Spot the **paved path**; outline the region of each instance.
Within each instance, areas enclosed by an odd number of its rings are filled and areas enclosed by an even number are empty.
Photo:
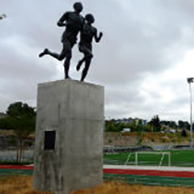
[[[144,170],[152,170],[167,171],[185,171],[194,172],[194,168],[190,167],[173,167],[165,166],[167,167],[163,166],[162,167],[154,166],[138,166],[132,165],[134,166],[130,165],[104,165],[103,168],[108,169],[126,169],[127,171],[127,169],[131,170],[129,169]]]

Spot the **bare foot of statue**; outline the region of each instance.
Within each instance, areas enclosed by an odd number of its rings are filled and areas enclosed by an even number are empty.
[[[66,79],[70,79],[71,81],[71,77],[67,76],[67,77],[64,78]]]
[[[39,54],[39,57],[45,56],[44,55],[49,53],[49,50],[46,48],[43,52]]]

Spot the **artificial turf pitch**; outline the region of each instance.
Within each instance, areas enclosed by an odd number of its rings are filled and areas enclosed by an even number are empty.
[[[169,151],[164,151],[166,152],[170,152],[171,154],[171,166],[184,167],[194,167],[194,150],[171,150]],[[138,156],[138,165],[140,165],[147,166],[145,165],[152,166],[158,166],[160,162],[161,158],[162,155],[148,154],[142,154]],[[115,153],[113,154],[108,154],[104,155],[104,163],[107,164],[121,164],[121,165],[125,164],[126,161],[129,154],[130,153]],[[133,165],[135,164],[135,153],[131,153],[130,159],[128,163],[128,164]],[[168,157],[166,154],[162,163],[162,166],[168,166]]]

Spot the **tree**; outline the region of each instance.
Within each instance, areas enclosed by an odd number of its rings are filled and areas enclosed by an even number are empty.
[[[182,129],[186,126],[183,125],[185,125],[184,122],[185,121],[179,120],[178,122],[178,126],[181,130]]]
[[[116,131],[121,132],[125,127],[126,129],[126,124],[122,123],[118,123],[116,126]]]
[[[11,123],[10,120],[11,119],[7,116],[5,117],[0,119],[0,129],[6,129],[7,130],[12,129],[12,127],[10,123]]]
[[[183,137],[187,137],[187,133],[185,129],[183,129],[181,133],[182,138]]]
[[[153,127],[153,131],[160,131],[161,129],[160,119],[159,119],[158,115],[155,115],[148,124],[149,124]]]
[[[137,124],[136,127],[137,134],[138,140],[137,144],[140,145],[141,145],[142,141],[142,133],[144,129],[143,125],[142,124],[142,120],[140,119]]]
[[[177,125],[175,121],[170,121],[169,126],[170,127],[176,129],[177,127]]]
[[[131,123],[127,125],[127,128],[129,128],[133,131],[131,132],[137,131],[137,124],[135,119],[133,119]]]
[[[184,128],[188,129],[189,131],[190,129],[190,125],[186,120],[184,123]]]
[[[115,132],[116,131],[116,127],[113,121],[111,119],[110,121],[106,121],[105,126],[105,131],[108,132]]]
[[[20,102],[17,102],[9,105],[7,112],[8,117],[7,119],[9,120],[11,128],[13,129],[17,139],[18,139],[18,143],[17,160],[19,162],[21,162],[23,157],[25,144],[24,146],[25,141],[29,135],[29,134],[35,130],[35,122],[36,114],[35,109],[31,107],[24,103]]]

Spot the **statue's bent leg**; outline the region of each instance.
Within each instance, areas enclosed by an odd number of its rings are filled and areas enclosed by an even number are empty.
[[[87,58],[85,64],[85,66],[82,73],[81,80],[81,81],[85,81],[84,80],[88,72],[90,66],[91,60],[93,58]]]
[[[39,57],[41,57],[45,55],[49,55],[57,59],[57,60],[61,60],[60,61],[64,59],[65,58],[65,54],[64,49],[62,50],[60,54],[52,52],[46,48],[43,52],[39,54]]]
[[[85,57],[83,57],[78,63],[76,67],[77,71],[79,71],[83,62],[85,61]]]
[[[81,46],[80,49],[81,52],[84,53],[84,57],[79,61],[76,68],[78,72],[80,70],[81,66],[85,60],[86,62],[87,58],[88,60],[92,58],[93,56],[93,54],[92,54],[90,49],[85,46]]]
[[[80,61],[79,59],[78,63],[76,67],[76,70],[79,71],[83,62],[85,61],[85,54],[86,50],[85,52],[85,46],[81,45],[79,45],[79,51],[83,53],[84,55],[84,56]]]
[[[66,55],[69,51],[70,49],[71,51],[71,46],[69,42],[68,41],[64,41],[63,44],[63,48],[60,54],[53,52],[52,52],[48,49],[46,48],[43,52],[39,54],[39,57],[41,57],[45,55],[49,55],[55,58],[56,58],[56,59],[61,61],[62,60],[66,57]]]

